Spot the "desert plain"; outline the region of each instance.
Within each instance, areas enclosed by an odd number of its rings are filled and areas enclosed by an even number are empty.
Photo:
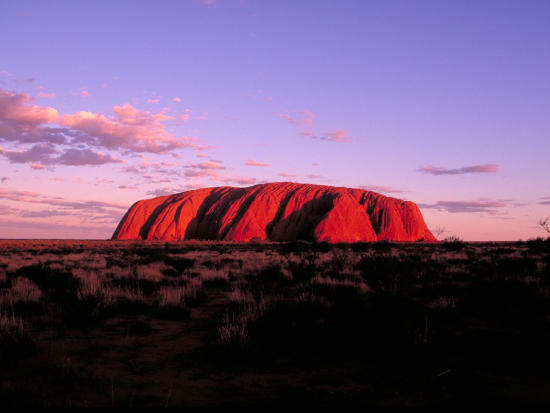
[[[405,243],[375,242],[340,244],[297,242],[258,242],[246,243],[203,241],[168,242],[140,241],[8,240],[0,242],[0,399],[5,407],[155,407],[260,406],[313,406],[332,407],[433,405],[443,407],[478,405],[550,404],[550,241],[541,239],[520,242],[468,243],[457,240],[437,243]]]

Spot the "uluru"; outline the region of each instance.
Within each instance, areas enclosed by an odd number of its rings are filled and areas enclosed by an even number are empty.
[[[253,240],[288,241],[300,240],[326,242],[394,241],[407,242],[436,242],[435,238],[425,224],[420,210],[415,203],[385,196],[376,192],[351,188],[282,182],[261,184],[243,188],[226,186],[198,189],[139,201],[132,205],[121,220],[112,237],[115,240],[220,240],[245,242]]]

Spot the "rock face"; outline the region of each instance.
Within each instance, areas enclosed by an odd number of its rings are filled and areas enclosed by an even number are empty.
[[[111,237],[116,240],[187,240],[192,239],[213,240],[248,241],[254,239],[281,241],[307,240],[312,241],[347,242],[387,240],[392,241],[416,241],[435,242],[436,240],[427,227],[418,206],[412,202],[399,200],[366,190],[285,182],[262,184],[244,188],[225,187],[205,188],[136,202],[127,212]]]

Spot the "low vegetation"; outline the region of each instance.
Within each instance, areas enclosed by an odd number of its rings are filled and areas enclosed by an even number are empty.
[[[0,399],[5,406],[201,406],[227,404],[288,403],[329,406],[386,405],[426,405],[456,406],[480,399],[497,404],[516,402],[549,404],[547,371],[550,367],[550,244],[544,239],[512,243],[466,243],[454,237],[437,244],[358,243],[354,244],[184,242],[2,241],[0,256]]]

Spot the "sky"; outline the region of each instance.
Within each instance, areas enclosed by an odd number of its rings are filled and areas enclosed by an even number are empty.
[[[97,1],[92,2],[0,0],[0,238],[110,238],[124,212],[137,200],[204,187],[243,186],[279,181],[362,188],[418,203],[429,228],[445,230],[439,237],[456,236],[469,241],[527,239],[545,235],[536,221],[550,215],[550,1],[449,1],[255,0]]]

